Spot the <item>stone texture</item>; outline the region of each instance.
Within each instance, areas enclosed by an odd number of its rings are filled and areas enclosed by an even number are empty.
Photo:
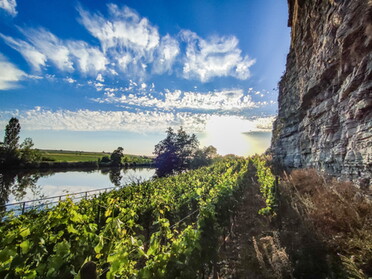
[[[371,183],[372,161],[372,0],[288,0],[289,8],[289,25],[291,29],[291,45],[287,60],[286,71],[279,84],[279,107],[278,116],[274,124],[271,151],[275,161],[288,168],[312,167],[336,176],[360,182],[360,186],[368,187]]]

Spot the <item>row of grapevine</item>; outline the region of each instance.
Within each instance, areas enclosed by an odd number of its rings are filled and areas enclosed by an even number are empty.
[[[266,165],[266,160],[259,156],[255,156],[251,159],[256,169],[256,177],[260,187],[261,194],[266,206],[259,210],[259,214],[268,215],[275,214],[274,210],[277,204],[277,199],[275,191],[277,190],[275,189],[276,183],[276,179],[272,172],[270,167]]]
[[[33,211],[20,216],[7,216],[0,224],[0,278],[80,278],[79,271],[84,262],[91,261],[97,263],[97,271],[101,278],[190,278],[201,277],[210,273],[217,258],[218,238],[228,227],[230,218],[234,211],[240,193],[247,184],[246,173],[249,160],[242,159],[219,162],[213,165],[176,176],[149,181],[138,185],[131,185],[90,200],[83,200],[76,204],[69,200],[60,202],[58,206],[39,212]]]

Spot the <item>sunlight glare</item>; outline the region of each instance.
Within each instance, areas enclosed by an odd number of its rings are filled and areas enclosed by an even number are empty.
[[[222,155],[233,154],[244,156],[263,153],[270,145],[270,132],[262,132],[257,136],[254,134],[250,134],[251,131],[259,131],[253,121],[234,116],[212,116],[206,124],[205,136],[201,136],[201,145],[204,146],[212,145],[217,148],[217,152]]]

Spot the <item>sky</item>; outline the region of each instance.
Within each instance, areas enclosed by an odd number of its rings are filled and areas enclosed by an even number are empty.
[[[4,128],[11,117],[17,117],[21,125],[21,140],[31,136],[36,148],[90,151],[111,151],[121,145],[128,154],[151,155],[155,145],[164,138],[167,127],[177,129],[181,126],[189,133],[196,133],[201,146],[215,145],[219,154],[247,155],[264,152],[270,143],[272,123],[277,113],[277,84],[285,69],[286,56],[289,50],[289,29],[287,25],[287,1],[281,0],[152,0],[96,1],[0,0],[0,140],[4,135]]]

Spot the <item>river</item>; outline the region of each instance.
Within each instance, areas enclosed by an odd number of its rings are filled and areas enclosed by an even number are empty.
[[[26,201],[50,197],[76,193],[111,187],[119,187],[133,182],[137,183],[151,178],[155,173],[155,168],[131,168],[123,169],[107,168],[109,169],[89,170],[83,170],[37,171],[22,171],[14,172],[8,171],[0,174],[0,205]]]

